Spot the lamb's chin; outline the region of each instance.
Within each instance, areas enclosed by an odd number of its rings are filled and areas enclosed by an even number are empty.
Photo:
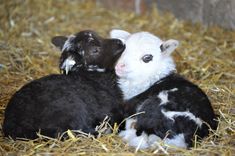
[[[130,79],[129,74],[129,72],[121,71],[116,71],[115,69],[115,72],[119,79],[126,79],[126,80]]]
[[[127,77],[127,73],[123,71],[117,70],[115,70],[116,75],[120,78],[124,78]]]

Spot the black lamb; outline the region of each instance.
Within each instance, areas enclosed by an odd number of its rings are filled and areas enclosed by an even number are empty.
[[[82,31],[69,37],[61,36],[54,37],[51,42],[62,50],[62,54],[60,60],[60,68],[68,75],[52,74],[30,82],[24,86],[12,96],[5,110],[5,118],[3,124],[3,131],[5,136],[10,136],[13,138],[25,138],[32,139],[37,138],[37,132],[50,137],[56,137],[69,129],[72,130],[81,130],[86,133],[96,134],[95,127],[101,123],[106,116],[110,117],[110,124],[119,123],[123,120],[123,113],[121,105],[120,106],[122,100],[120,91],[116,85],[113,70],[114,64],[119,56],[120,56],[125,47],[119,39],[104,39],[92,31]]]

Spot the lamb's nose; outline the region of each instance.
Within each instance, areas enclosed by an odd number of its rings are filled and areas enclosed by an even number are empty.
[[[123,63],[119,63],[121,64],[117,64],[115,68],[117,70],[122,70],[125,66],[125,64]]]
[[[117,40],[117,44],[121,46],[123,46],[124,45],[122,41],[121,40]]]
[[[126,64],[120,63],[116,65],[115,68],[115,73],[119,76],[121,76],[123,74],[125,65]]]

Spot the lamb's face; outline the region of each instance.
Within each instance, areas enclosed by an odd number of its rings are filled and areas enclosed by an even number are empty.
[[[128,34],[127,32],[119,30],[115,30],[111,31],[111,38],[119,38],[125,43],[126,47],[124,51],[118,61],[115,67],[116,74],[123,79],[132,80],[150,78],[154,76],[161,76],[162,73],[171,72],[175,67],[172,59],[170,55],[173,50],[178,46],[178,41],[174,40],[169,40],[165,42],[153,35],[147,32],[141,32],[133,34]]]
[[[150,75],[155,72],[156,68],[158,65],[159,60],[161,59],[160,50],[160,46],[162,42],[161,40],[147,33],[143,32],[144,33],[137,33],[130,36],[125,42],[126,48],[125,50],[118,61],[115,67],[116,74],[120,77],[125,77],[129,79],[139,77],[146,76]]]
[[[54,37],[51,42],[62,50],[62,54],[60,58],[60,69],[61,69],[67,73],[69,72],[67,71],[74,71],[79,69],[82,68],[89,71],[103,71],[108,68],[113,68],[114,64],[117,59],[121,54],[125,47],[122,42],[118,39],[105,39],[96,34],[95,32],[91,31],[82,31],[74,35],[69,36],[68,38],[63,36],[60,36]]]

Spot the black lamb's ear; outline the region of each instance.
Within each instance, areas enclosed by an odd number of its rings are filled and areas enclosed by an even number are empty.
[[[61,50],[62,50],[65,43],[68,38],[64,36],[56,36],[52,38],[51,43]]]

